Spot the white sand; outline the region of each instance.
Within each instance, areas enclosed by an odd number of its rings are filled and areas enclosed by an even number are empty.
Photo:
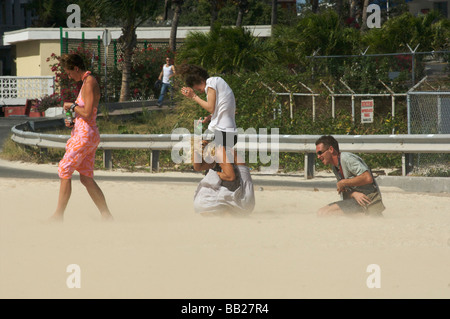
[[[101,223],[98,211],[79,181],[73,181],[73,191],[63,224],[50,224],[45,221],[55,209],[59,185],[58,180],[20,179],[0,179],[0,298],[289,298],[450,298],[450,195],[406,193],[394,188],[382,189],[386,210],[383,218],[316,217],[315,213],[321,206],[339,199],[335,191],[264,186],[264,191],[255,186],[256,207],[252,216],[243,218],[201,217],[194,213],[192,204],[196,183],[97,181],[105,194],[115,220],[111,223]],[[79,264],[81,288],[69,288],[65,282],[71,274],[65,271],[69,264]],[[367,272],[367,266],[376,263],[380,268],[380,288],[369,288],[366,282],[371,273]],[[56,172],[55,166],[39,165],[38,169]],[[34,169],[33,165],[11,163],[27,169]],[[284,178],[255,176],[255,184],[261,178]],[[100,175],[121,173],[95,172]]]

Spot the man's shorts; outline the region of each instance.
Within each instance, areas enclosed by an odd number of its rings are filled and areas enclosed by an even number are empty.
[[[381,196],[378,192],[376,192],[366,195],[371,201],[370,205],[363,206],[359,205],[359,204],[356,200],[352,198],[339,201],[329,204],[329,206],[334,204],[338,205],[341,210],[346,214],[350,214],[363,213],[367,215],[376,216],[382,216],[382,212],[386,209],[382,201]]]

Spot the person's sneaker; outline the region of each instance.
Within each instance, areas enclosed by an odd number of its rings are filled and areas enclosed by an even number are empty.
[[[162,107],[162,104],[161,103],[157,103],[158,108],[159,107]]]

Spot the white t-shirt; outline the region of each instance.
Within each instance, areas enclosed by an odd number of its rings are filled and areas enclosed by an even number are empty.
[[[166,63],[163,67],[163,77],[162,82],[167,84],[170,83],[170,78],[168,77],[173,74],[172,65],[166,66]]]
[[[229,86],[222,78],[218,77],[211,77],[206,80],[205,94],[207,93],[209,86],[216,91],[216,99],[215,108],[208,126],[208,130],[215,131],[217,130],[225,132],[237,132],[235,120],[235,116],[236,106],[234,94]]]

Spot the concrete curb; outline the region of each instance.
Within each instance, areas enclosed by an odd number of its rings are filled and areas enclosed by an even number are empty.
[[[396,176],[379,176],[375,179],[380,187],[397,187],[405,191],[412,192],[418,192],[441,193],[450,193],[450,177],[422,177],[416,176],[412,177],[408,176],[404,177]]]
[[[384,187],[388,188],[392,187],[401,191],[421,193],[450,194],[450,178],[446,177],[413,177],[391,176],[378,176],[376,180],[382,192]],[[313,179],[305,180],[302,174],[285,176],[281,175],[270,175],[252,174],[255,190],[259,189],[259,187],[281,187],[328,190],[335,190],[336,184],[336,180],[334,176],[318,176]],[[198,183],[203,176],[201,173],[178,172],[144,173],[131,172],[109,171],[98,170],[95,173],[96,180],[103,181],[114,181],[159,182],[177,182]],[[0,179],[5,178],[34,179],[58,179],[56,165],[36,164],[31,164],[16,162],[11,162],[0,159]],[[77,173],[74,178],[78,178]]]

